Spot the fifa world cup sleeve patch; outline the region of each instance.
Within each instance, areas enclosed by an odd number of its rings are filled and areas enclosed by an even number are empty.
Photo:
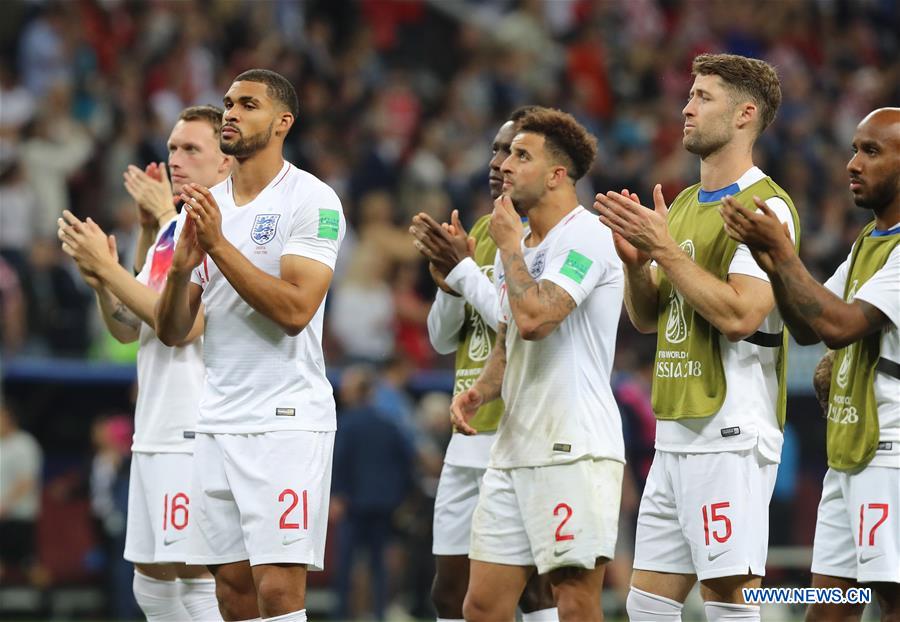
[[[338,210],[326,209],[319,209],[319,220],[317,237],[323,239],[338,240],[340,216]]]
[[[560,271],[561,274],[571,279],[580,285],[592,265],[593,261],[587,257],[571,249]]]

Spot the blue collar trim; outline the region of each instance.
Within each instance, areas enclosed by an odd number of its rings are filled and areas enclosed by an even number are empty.
[[[900,233],[900,225],[899,225],[887,230],[881,230],[875,229],[870,233],[871,237],[881,237],[888,236]]]
[[[698,200],[702,203],[710,203],[720,201],[725,195],[734,195],[740,192],[740,187],[736,182],[726,187],[713,191],[706,191],[702,189],[698,189]]]

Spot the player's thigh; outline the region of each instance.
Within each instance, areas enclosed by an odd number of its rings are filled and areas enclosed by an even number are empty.
[[[701,581],[725,577],[764,576],[768,542],[768,508],[777,472],[777,465],[763,461],[755,449],[743,451],[702,454],[686,454],[679,456],[679,476],[681,484],[677,493],[679,519],[686,538],[690,544],[693,563],[697,576]]]
[[[858,622],[862,617],[865,608],[865,604],[850,604],[819,603],[808,606],[805,618],[806,622]],[[855,580],[843,577],[831,576],[813,572],[811,584],[813,588],[826,589],[838,588],[844,593],[851,588],[860,586]]]
[[[478,502],[473,513],[469,554],[469,560],[516,566],[534,566],[534,560],[530,544],[523,520],[523,512],[513,482],[512,470],[488,468],[483,478]]]
[[[644,581],[640,577],[656,575],[693,576],[695,571],[690,546],[679,520],[677,486],[680,482],[678,475],[678,454],[656,451],[643,491],[635,531],[635,548],[633,566],[641,584],[656,585],[655,581]],[[633,583],[637,588],[671,598],[675,597]]]
[[[464,617],[468,620],[513,620],[517,603],[528,579],[534,571],[534,567],[491,563],[473,560],[470,566],[469,583],[464,605]]]
[[[882,620],[893,622],[900,622],[900,583],[894,582],[877,582],[866,584],[865,587],[871,587],[878,602],[882,613]]]
[[[437,556],[451,556],[468,555],[469,549],[472,517],[478,500],[480,483],[486,470],[480,469],[444,464],[439,481],[435,499],[433,523],[433,540],[432,553]]]
[[[317,569],[324,568],[324,545],[326,537],[334,432],[278,431],[258,434],[238,435],[223,435],[226,470],[232,493],[240,512],[245,545],[252,566],[263,564],[305,564]]]
[[[612,460],[583,459],[572,463],[511,470],[516,493],[519,500],[523,519],[538,573],[545,574],[558,568],[570,567],[590,570],[595,568],[597,558],[611,559],[614,554],[617,536],[623,464]]]
[[[818,507],[813,549],[812,569],[813,577],[830,577],[847,581],[855,581],[857,574],[856,539],[854,535],[850,505],[847,496],[846,476],[830,468],[826,473],[822,486],[822,493]]]
[[[683,603],[692,589],[696,582],[696,576],[692,574],[678,573],[669,573],[635,569],[632,575],[631,586],[639,590],[667,598],[678,602]]]
[[[519,600],[519,607],[523,613],[527,613],[555,607],[555,600],[553,594],[552,586],[548,575],[541,575],[534,573],[528,581]]]
[[[596,560],[593,569],[570,567],[558,568],[548,573],[559,612],[560,619],[569,620],[582,620],[601,619],[600,597],[603,585],[607,559],[601,558]]]

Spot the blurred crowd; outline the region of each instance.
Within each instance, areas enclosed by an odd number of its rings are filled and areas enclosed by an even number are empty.
[[[394,427],[388,457],[369,455],[370,462],[388,469],[396,499],[385,508],[352,491],[367,489],[365,465],[336,472],[335,515],[348,518],[341,529],[343,574],[335,580],[343,595],[355,579],[347,574],[354,547],[368,548],[374,576],[386,580],[397,557],[379,547],[384,538],[360,531],[365,523],[389,530],[382,519],[355,520],[393,512],[406,499],[406,533],[428,545],[428,494],[432,494],[448,434],[445,395],[412,395],[406,388],[413,373],[452,366],[429,347],[425,322],[435,288],[406,231],[412,215],[423,210],[443,222],[455,208],[467,226],[492,208],[486,186],[491,139],[510,111],[523,104],[553,106],[570,112],[599,138],[600,152],[592,171],[579,185],[579,195],[588,206],[595,192],[627,187],[647,199],[658,181],[669,199],[698,177],[698,161],[680,146],[692,57],[705,51],[724,51],[762,58],[774,64],[782,80],[783,103],[774,124],[758,143],[757,163],[791,194],[802,218],[804,260],[822,280],[840,263],[867,214],[851,205],[845,169],[853,128],[870,109],[900,102],[900,6],[892,0],[787,0],[737,3],[727,0],[476,0],[453,2],[414,0],[65,0],[12,0],[0,4],[0,355],[132,359],[134,351],[115,349],[97,319],[92,296],[56,239],[56,220],[64,209],[94,220],[115,236],[126,267],[139,229],[137,212],[121,181],[126,167],[167,160],[166,138],[181,109],[192,104],[217,103],[236,74],[251,67],[268,67],[288,77],[299,91],[301,112],[285,146],[288,159],[329,183],[339,194],[350,225],[328,302],[326,353],[330,366],[352,365],[349,386],[339,397],[347,431],[337,448],[355,455],[378,449],[367,441],[368,410],[382,414]],[[647,345],[623,324],[617,365],[627,434],[632,434],[638,486],[654,434],[645,405]],[[427,567],[427,547],[420,560],[406,559],[407,568]],[[431,577],[427,569],[409,575],[426,583]],[[378,584],[375,593],[390,593],[396,586]]]

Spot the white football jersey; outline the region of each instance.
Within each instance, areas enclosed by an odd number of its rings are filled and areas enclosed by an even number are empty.
[[[202,337],[183,347],[169,347],[158,340],[152,328],[142,321],[140,327],[137,366],[138,391],[135,413],[135,429],[132,448],[134,452],[191,453],[193,448],[192,433],[196,427],[198,408],[205,374],[202,356]],[[175,218],[162,227],[154,243],[149,249],[142,269],[136,279],[159,293],[164,287],[174,251],[176,222]]]
[[[332,388],[326,377],[322,345],[324,300],[306,327],[296,336],[290,337],[275,322],[248,306],[208,256],[193,272],[190,280],[203,288],[202,299],[205,309],[204,357],[207,375],[199,412],[198,431],[221,433],[251,433],[281,430],[333,431],[336,427],[335,406]],[[259,269],[272,276],[280,277],[280,262],[283,255],[296,255],[321,262],[333,270],[346,227],[340,201],[332,189],[314,176],[285,162],[283,168],[253,200],[239,207],[234,204],[231,177],[210,189],[222,213],[222,228],[225,238]]]
[[[618,322],[622,306],[624,285],[621,263],[615,252],[610,230],[601,224],[597,216],[579,206],[560,221],[535,248],[522,246],[525,262],[532,277],[537,281],[548,280],[564,289],[578,305],[551,334],[539,341],[526,341],[520,335],[510,309],[503,265],[498,251],[495,267],[495,280],[500,296],[502,321],[508,324],[506,340],[507,361],[502,390],[505,409],[492,451],[490,466],[494,468],[528,467],[571,462],[586,457],[611,459],[624,463],[624,449],[620,416],[610,385]]]

